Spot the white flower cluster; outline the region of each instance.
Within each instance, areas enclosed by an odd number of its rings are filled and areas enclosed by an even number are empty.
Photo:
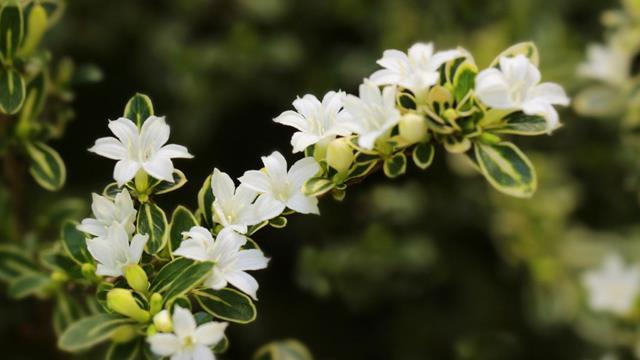
[[[608,254],[604,259],[601,268],[590,270],[585,272],[582,278],[582,282],[587,291],[588,304],[593,310],[598,311],[609,312],[618,316],[627,316],[632,312],[640,294],[640,264],[626,265],[619,255],[615,254]]]

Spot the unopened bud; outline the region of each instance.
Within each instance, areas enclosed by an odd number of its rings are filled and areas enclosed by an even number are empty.
[[[417,114],[409,113],[402,116],[399,123],[399,133],[402,138],[411,144],[419,142],[425,139],[428,130],[426,122],[423,116]]]
[[[501,142],[501,138],[498,136],[494,134],[488,133],[483,133],[480,135],[480,139],[485,143],[490,144],[497,144]]]
[[[54,271],[50,276],[51,280],[55,281],[53,282],[61,283],[65,282],[69,279],[68,278],[67,274],[61,271]]]
[[[107,295],[107,304],[110,309],[117,313],[124,315],[142,323],[148,322],[150,317],[149,312],[142,309],[140,307],[133,296],[132,291],[120,288],[116,288],[109,291]]]
[[[125,277],[130,287],[135,290],[141,293],[145,293],[147,290],[149,285],[147,276],[145,272],[142,267],[136,264],[128,265],[125,270]]]
[[[153,293],[150,298],[150,311],[151,315],[155,315],[157,313],[162,310],[163,300],[163,298],[161,294],[157,293]]]
[[[156,314],[153,318],[153,323],[157,330],[161,332],[171,332],[173,329],[171,317],[168,311],[168,310],[165,309]]]
[[[133,325],[129,325],[127,326],[122,326],[117,329],[111,336],[111,340],[116,343],[126,343],[134,339],[137,335],[137,327]]]
[[[330,142],[327,149],[326,158],[327,164],[339,172],[344,172],[348,170],[353,162],[354,158],[353,150],[349,144],[347,138],[339,138]]]
[[[158,332],[155,326],[155,325],[152,324],[147,327],[147,332],[146,330],[147,337],[153,336],[154,335]]]
[[[444,119],[451,123],[457,120],[458,116],[458,114],[456,110],[452,108],[448,108],[450,109],[445,110],[443,114]]]

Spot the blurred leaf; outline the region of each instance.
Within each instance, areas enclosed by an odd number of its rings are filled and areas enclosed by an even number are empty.
[[[73,222],[66,222],[62,227],[61,237],[63,246],[68,255],[77,263],[81,265],[85,263],[93,263],[93,258],[88,251],[86,241],[86,237],[84,233],[77,229],[77,223]]]
[[[0,112],[7,114],[16,114],[20,109],[25,99],[26,94],[24,78],[15,70],[11,68],[8,69],[0,65]]]
[[[29,274],[38,274],[37,268],[34,262],[26,256],[24,255],[24,251],[19,247],[12,245],[0,245],[0,280],[10,282],[22,275]]]
[[[129,326],[136,323],[132,320],[115,314],[100,314],[84,318],[72,324],[63,332],[58,341],[58,347],[62,350],[70,352],[79,352],[87,349],[107,340],[117,331],[123,327]]]
[[[66,180],[66,168],[64,163],[58,152],[42,142],[35,142],[33,143],[27,143],[26,148],[31,160],[31,164],[29,170],[32,176],[40,186],[49,191],[56,191],[62,188]]]
[[[44,295],[45,291],[49,288],[52,283],[52,281],[49,276],[41,273],[23,274],[12,281],[7,291],[9,296],[15,299],[21,299],[31,295]]]
[[[6,0],[0,10],[0,54],[5,62],[10,62],[15,56],[23,38],[23,16],[22,9],[17,0]]]
[[[306,346],[297,340],[291,339],[276,341],[265,345],[256,351],[252,359],[255,360],[313,360],[313,357],[310,352],[306,347]]]

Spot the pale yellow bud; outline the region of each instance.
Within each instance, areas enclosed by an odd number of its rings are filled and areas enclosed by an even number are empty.
[[[161,332],[170,332],[173,330],[171,317],[168,311],[167,310],[163,310],[159,312],[153,317],[153,322],[156,329]]]
[[[141,293],[145,293],[147,290],[149,285],[147,276],[145,272],[140,265],[134,264],[126,267],[124,275],[130,287],[135,290]]]
[[[109,291],[107,295],[107,305],[110,309],[119,314],[124,315],[142,323],[148,322],[150,318],[150,314],[139,306],[130,290],[120,288],[116,288]]]
[[[116,343],[126,343],[134,339],[137,335],[137,327],[133,325],[129,325],[127,326],[123,326],[117,329],[111,336],[111,340]]]
[[[353,150],[349,144],[347,138],[339,138],[330,142],[327,148],[326,157],[327,164],[339,172],[344,172],[348,170],[353,162],[354,158]]]
[[[427,126],[426,121],[423,116],[417,114],[409,113],[402,116],[399,123],[399,135],[406,141],[411,144],[419,142],[425,139],[428,130]]]
[[[150,311],[151,315],[154,315],[160,311],[161,311],[163,303],[163,298],[161,294],[157,293],[153,293],[150,298]]]

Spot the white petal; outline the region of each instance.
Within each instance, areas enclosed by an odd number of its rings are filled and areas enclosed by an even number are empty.
[[[158,150],[158,154],[164,157],[171,158],[193,158],[193,155],[190,154],[185,146],[174,144],[165,145]]]
[[[105,236],[107,232],[104,224],[97,220],[92,218],[85,218],[77,227],[77,229],[83,232],[99,237]]]
[[[209,347],[202,345],[197,345],[193,348],[192,352],[192,356],[191,360],[215,360],[215,356],[213,352]]]
[[[110,159],[117,160],[121,160],[127,156],[127,150],[121,142],[115,138],[111,137],[104,137],[96,140],[94,146],[88,149],[89,151]]]
[[[178,337],[173,334],[159,333],[148,337],[147,341],[149,342],[152,352],[157,355],[162,356],[170,356],[175,353],[179,351],[181,347],[181,343]]]
[[[135,234],[132,239],[129,248],[130,264],[138,264],[142,255],[142,253],[147,242],[148,242],[149,236],[147,235]]]
[[[437,70],[442,64],[447,62],[456,58],[462,57],[464,55],[461,51],[457,49],[452,50],[440,51],[434,54],[431,58],[429,62],[430,68],[433,70]]]
[[[305,214],[319,214],[319,210],[317,205],[318,201],[316,197],[306,196],[300,192],[289,198],[286,204],[288,208],[300,213]]]
[[[276,200],[272,195],[268,194],[261,194],[258,198],[252,207],[252,212],[247,215],[251,217],[247,221],[248,224],[252,223],[256,224],[261,222],[265,220],[269,220],[276,217],[282,213],[286,209],[286,204],[281,201]]]
[[[564,90],[560,85],[553,83],[542,83],[532,88],[528,94],[527,99],[543,101],[552,104],[568,106],[570,101]]]
[[[96,274],[100,276],[107,276],[114,277],[123,276],[123,274],[122,269],[114,267],[104,265],[99,263],[96,268]]]
[[[204,261],[208,260],[207,252],[202,242],[194,239],[188,239],[181,242],[179,247],[172,253],[176,256],[180,256],[191,259],[199,261]]]
[[[288,179],[291,185],[296,191],[301,189],[304,183],[311,178],[320,171],[320,167],[316,160],[312,157],[307,157],[297,161],[297,162],[292,165],[288,173]]]
[[[321,139],[319,136],[302,132],[297,132],[293,134],[291,140],[291,144],[293,148],[293,153],[304,151],[309,146],[317,143]]]
[[[260,250],[256,249],[250,249],[246,250],[241,250],[238,254],[238,261],[236,264],[236,268],[243,271],[252,270],[257,270],[264,269],[267,267],[269,260]]]
[[[159,156],[162,155],[158,153],[150,159],[142,164],[143,169],[150,175],[157,179],[164,180],[169,182],[173,182],[173,173],[174,167],[171,160],[167,157]]]
[[[96,261],[105,265],[108,266],[114,265],[115,263],[112,251],[112,249],[104,238],[95,238],[86,240],[87,248],[89,252]]]
[[[215,168],[212,175],[211,182],[211,187],[216,199],[224,202],[228,201],[232,199],[235,193],[235,185],[233,181],[229,175]]]
[[[308,124],[306,119],[295,111],[288,110],[282,113],[277,117],[273,119],[274,122],[293,127],[300,131],[304,131],[308,130]]]
[[[91,204],[92,211],[97,219],[105,221],[110,222],[114,220],[115,210],[116,210],[115,205],[112,201],[105,197],[95,193],[92,193],[92,206]]]
[[[227,286],[227,282],[225,278],[223,273],[220,270],[220,269],[214,266],[213,271],[212,269],[211,273],[207,279],[205,280],[204,285],[211,288],[215,290],[219,290]]]
[[[133,179],[140,168],[140,164],[134,161],[128,159],[124,159],[117,162],[114,168],[113,176],[117,183],[120,187],[129,181]]]
[[[476,93],[479,99],[488,106],[501,109],[508,109],[514,106],[511,100],[508,85],[507,85],[501,72],[498,69],[492,68],[490,69],[484,70],[477,75],[476,80]]]
[[[377,130],[379,131],[371,131],[360,135],[358,139],[358,145],[362,148],[367,150],[371,150],[374,148],[376,140],[383,134],[383,131]]]
[[[257,299],[257,291],[259,286],[256,280],[250,275],[245,272],[241,271],[234,272],[225,274],[225,279],[231,284],[254,299]]]
[[[202,344],[208,346],[212,346],[218,343],[224,336],[224,332],[229,323],[223,322],[216,322],[212,321],[201,325],[197,327],[194,337],[197,343]]]
[[[270,192],[271,184],[268,176],[264,173],[260,171],[254,170],[250,170],[243,173],[245,174],[238,179],[242,184],[251,189],[260,193]]]
[[[273,181],[277,182],[281,182],[286,179],[287,171],[287,164],[286,160],[282,154],[278,151],[274,151],[271,155],[264,157],[263,155],[262,160],[268,175]]]
[[[109,128],[112,132],[120,141],[127,148],[137,143],[139,135],[139,131],[135,123],[128,119],[124,118],[120,118],[114,121],[110,121],[108,125]]]
[[[168,141],[170,134],[170,127],[166,123],[164,117],[158,117],[153,115],[145,120],[140,131],[140,143],[142,148],[152,147],[157,150]]]
[[[249,188],[241,184],[236,190],[235,192],[234,201],[239,204],[246,205],[250,204],[254,200],[256,199],[257,193],[256,191]]]
[[[177,305],[174,308],[174,312],[172,318],[174,333],[180,338],[187,336],[192,336],[196,329],[196,323],[194,318],[190,311],[181,307]]]
[[[383,85],[397,85],[401,82],[401,77],[399,73],[386,69],[380,69],[372,74],[369,79],[373,83],[378,86]]]

